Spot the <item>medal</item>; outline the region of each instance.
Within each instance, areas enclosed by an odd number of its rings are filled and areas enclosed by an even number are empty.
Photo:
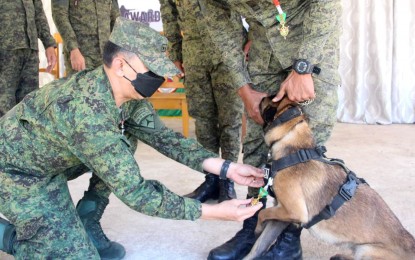
[[[253,206],[257,204],[258,204],[259,200],[262,198],[267,196],[268,194],[268,193],[264,187],[261,187],[259,191],[258,197],[252,199],[251,204],[251,206]]]
[[[286,15],[281,8],[279,1],[280,0],[273,0],[274,3],[278,12],[277,16],[276,14],[276,19],[280,24],[279,28],[277,29],[280,31],[280,35],[284,37],[285,40],[289,32],[289,26],[286,26]]]

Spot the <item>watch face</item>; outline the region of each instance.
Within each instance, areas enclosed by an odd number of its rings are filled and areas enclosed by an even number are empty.
[[[303,73],[307,71],[308,66],[307,62],[303,61],[299,61],[297,64],[296,69],[298,73]]]

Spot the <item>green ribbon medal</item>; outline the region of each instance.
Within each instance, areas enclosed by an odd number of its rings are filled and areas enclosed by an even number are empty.
[[[280,5],[279,0],[273,0],[274,3],[277,9],[278,13],[276,16],[276,20],[280,23],[280,25],[278,29],[280,31],[280,35],[284,37],[285,40],[289,32],[289,26],[286,26],[286,13],[282,10]]]

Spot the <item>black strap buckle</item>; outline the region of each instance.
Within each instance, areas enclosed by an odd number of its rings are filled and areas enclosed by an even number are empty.
[[[319,146],[315,148],[315,151],[321,156],[323,156],[327,151],[326,147],[324,146]]]
[[[264,178],[267,182],[270,176],[271,170],[271,164],[268,163],[264,165],[260,168],[262,168],[264,172]]]
[[[309,161],[311,159],[311,155],[309,151],[307,150],[302,149],[297,152],[297,157],[298,155],[299,160],[301,163]]]
[[[347,201],[351,199],[354,195],[358,185],[357,183],[357,179],[356,175],[352,172],[351,171],[348,175],[348,180],[345,184],[344,183],[340,189],[339,194]]]

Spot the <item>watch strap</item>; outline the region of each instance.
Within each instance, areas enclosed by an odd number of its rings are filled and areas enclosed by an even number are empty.
[[[304,61],[308,63],[309,64],[310,64],[310,68],[307,69],[307,72],[303,73],[299,73],[302,74],[314,74],[319,75],[321,71],[321,69],[320,68],[316,66],[311,64],[307,61],[303,59],[299,59],[294,61],[294,65],[291,66],[286,69],[289,70],[296,70],[294,69],[296,62],[300,61]]]
[[[220,179],[225,180],[227,179],[227,174],[229,167],[231,163],[231,161],[229,160],[225,160],[223,164],[222,165],[219,176]]]

